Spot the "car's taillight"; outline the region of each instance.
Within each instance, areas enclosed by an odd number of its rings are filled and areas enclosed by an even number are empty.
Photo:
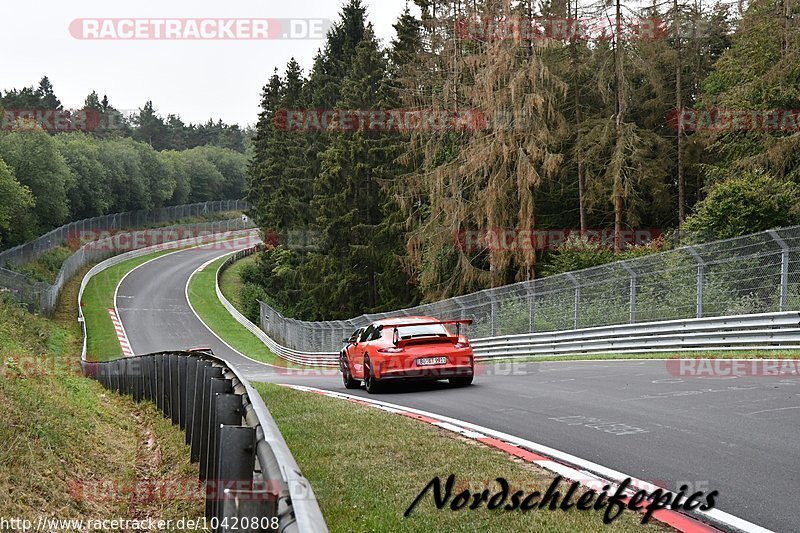
[[[395,347],[385,347],[387,348],[382,348],[378,349],[378,352],[385,353],[400,353],[404,351],[404,349],[403,348]]]
[[[457,343],[453,345],[454,350],[455,349],[461,349],[468,348],[470,347],[469,343]]]

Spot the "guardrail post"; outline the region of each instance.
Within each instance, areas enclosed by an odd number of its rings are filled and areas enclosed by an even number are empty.
[[[191,446],[191,462],[201,461],[200,465],[201,475],[200,479],[204,479],[203,464],[201,460],[205,452],[201,451],[207,446],[207,438],[210,419],[207,405],[210,405],[210,400],[211,380],[217,378],[223,378],[223,373],[220,367],[209,365],[203,369],[202,376],[198,373],[199,385],[196,391],[192,441]]]
[[[201,480],[207,480],[213,468],[213,457],[215,438],[215,432],[217,428],[214,423],[217,395],[232,393],[232,384],[231,380],[220,377],[221,378],[212,378],[208,386],[208,394],[204,403],[204,410],[202,423],[203,441],[201,444],[199,472]]]
[[[490,300],[491,320],[491,335],[492,337],[496,336],[496,300],[493,289],[487,291]]]
[[[621,261],[620,264],[628,273],[630,277],[629,296],[629,323],[634,325],[636,315],[635,308],[636,310],[637,281],[637,277],[636,273],[625,261]]]
[[[162,405],[162,411],[165,418],[170,418],[170,412],[171,402],[170,398],[171,394],[171,383],[170,360],[170,355],[167,354],[162,357],[161,363],[162,377],[161,381]]]
[[[211,367],[211,362],[198,359],[195,368],[195,375],[194,384],[187,399],[187,412],[192,413],[187,417],[186,432],[186,443],[191,446],[190,459],[193,463],[199,461],[199,434],[200,422],[202,418],[202,393],[204,380],[205,370]]]
[[[703,293],[705,281],[705,269],[706,263],[702,258],[695,250],[692,246],[687,246],[687,249],[694,258],[698,265],[697,272],[697,289],[696,318],[703,318]]]
[[[180,406],[179,386],[178,382],[179,378],[178,365],[179,356],[176,354],[171,354],[169,358],[170,382],[170,417],[173,424],[179,424]]]
[[[155,402],[158,408],[163,411],[164,387],[164,366],[163,364],[165,356],[162,354],[157,354],[155,357],[155,372],[156,378],[155,382],[156,386],[155,391],[156,395],[155,398]]]
[[[529,320],[529,333],[535,333],[535,307],[536,299],[535,280],[528,280],[528,290]]]
[[[224,478],[220,478],[218,458],[224,451],[219,444],[220,427],[225,426],[238,426],[242,424],[242,396],[230,393],[216,393],[212,398],[212,430],[209,435],[210,439],[209,450],[209,460],[207,476],[207,485],[214,488],[214,498],[206,501],[206,516],[220,516],[222,492],[216,489],[218,483]]]
[[[219,438],[220,452],[224,449],[224,453],[219,453],[217,458],[219,482],[215,484],[213,498],[221,499],[225,489],[232,489],[251,488],[253,481],[253,472],[255,464],[255,446],[256,432],[254,428],[241,426],[228,426],[224,425],[219,428],[220,433]],[[222,506],[218,506],[218,510],[222,511]]]
[[[278,512],[278,493],[267,490],[256,490],[252,491],[242,490],[224,489],[221,519],[227,518],[228,527],[218,529],[222,533],[258,533],[265,530],[261,526],[266,525],[262,520],[269,520],[270,524]],[[251,529],[252,522],[243,519],[238,523],[243,527],[239,529],[233,529],[234,518],[239,519],[258,518],[258,527]]]
[[[186,373],[185,382],[186,380],[183,408],[185,415],[182,427],[185,431],[185,443],[190,445],[191,439],[191,424],[193,414],[194,396],[199,357],[185,357],[186,361]]]
[[[566,275],[574,285],[574,315],[573,319],[574,325],[574,329],[580,329],[580,308],[581,288],[580,284],[575,277],[572,272],[566,274]]]
[[[768,232],[781,248],[781,274],[780,281],[779,304],[779,311],[783,312],[788,310],[788,296],[790,247],[787,244],[778,234],[775,230],[769,230]]]
[[[142,401],[144,396],[143,391],[144,387],[143,382],[142,362],[140,357],[136,357],[129,359],[133,374],[133,398],[137,403]]]
[[[157,400],[158,388],[158,379],[156,359],[153,355],[148,358],[148,364],[150,380],[149,387],[150,400],[155,404]]]
[[[186,425],[186,406],[187,388],[188,366],[188,361],[189,357],[185,356],[178,357],[178,397],[179,413],[178,424],[181,429],[185,429]]]

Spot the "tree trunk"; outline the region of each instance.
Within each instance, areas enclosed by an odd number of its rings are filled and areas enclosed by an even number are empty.
[[[576,138],[576,149],[575,153],[577,161],[579,203],[580,228],[581,236],[585,235],[587,230],[586,213],[585,187],[585,174],[582,156],[580,147],[582,139],[582,134],[581,130],[582,122],[582,117],[578,73],[577,49],[576,42],[577,35],[572,35],[570,47],[572,59],[573,76],[573,85],[575,112]],[[574,17],[577,21],[578,15],[578,1],[576,0]]]
[[[625,102],[623,68],[621,44],[622,25],[621,6],[621,0],[616,0],[615,27],[615,41],[614,54],[615,66],[616,112],[615,120],[616,138],[617,143],[622,142],[622,128],[625,116]],[[621,239],[623,200],[622,165],[619,171],[615,172],[612,192],[614,208],[614,251],[620,251],[622,247]]]
[[[679,5],[678,0],[674,0],[673,6],[674,10],[675,43],[676,49],[676,69],[675,74],[676,84],[675,88],[676,102],[676,110],[679,116],[681,116],[682,110],[682,53],[680,19]],[[678,121],[677,142],[677,157],[678,201],[678,216],[679,224],[683,223],[686,217],[685,182],[685,177],[683,161],[683,133],[680,121]]]

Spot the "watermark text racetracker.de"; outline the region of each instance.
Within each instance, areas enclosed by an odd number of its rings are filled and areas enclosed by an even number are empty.
[[[800,359],[784,359],[671,359],[666,362],[667,371],[671,375],[679,377],[697,377],[720,378],[749,377],[775,377],[782,378],[788,376],[800,376]]]
[[[581,242],[587,242],[608,248],[614,248],[616,234],[612,228],[582,230],[570,228],[563,228],[539,230],[508,228],[488,228],[479,230],[464,230],[454,233],[454,240],[458,249],[469,252],[478,252],[483,250],[524,251],[538,251],[545,250],[552,251],[571,244],[570,237],[581,237],[583,241],[577,242],[577,246],[582,246]],[[639,246],[644,245],[662,236],[662,230],[651,228],[621,230],[620,237],[623,244],[629,246]]]
[[[65,519],[41,516],[35,519],[8,517],[0,517],[0,531],[40,531],[44,532],[59,531],[74,531],[78,532],[97,531],[206,531],[209,524],[205,518],[159,519],[150,518],[136,519],[121,518],[91,519]]]
[[[131,18],[80,18],[72,21],[69,26],[69,31],[73,38],[84,40],[156,40],[187,41],[200,40],[269,40],[286,39],[309,40],[323,39],[332,25],[332,20],[317,18]]]

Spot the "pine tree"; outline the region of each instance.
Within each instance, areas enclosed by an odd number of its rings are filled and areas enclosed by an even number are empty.
[[[378,297],[381,291],[379,277],[384,273],[399,268],[391,254],[392,246],[381,238],[386,236],[380,225],[385,217],[385,185],[393,180],[395,173],[393,162],[397,157],[398,140],[394,132],[370,131],[364,122],[354,131],[340,131],[330,134],[331,143],[321,157],[321,173],[316,182],[313,206],[321,233],[321,257],[317,256],[314,263],[322,267],[322,282],[312,292],[315,299],[338,316],[358,313],[358,301],[370,310],[387,304]],[[391,89],[387,75],[387,62],[370,26],[356,50],[349,73],[342,84],[341,98],[337,107],[341,109],[364,111],[394,109],[397,99]]]

